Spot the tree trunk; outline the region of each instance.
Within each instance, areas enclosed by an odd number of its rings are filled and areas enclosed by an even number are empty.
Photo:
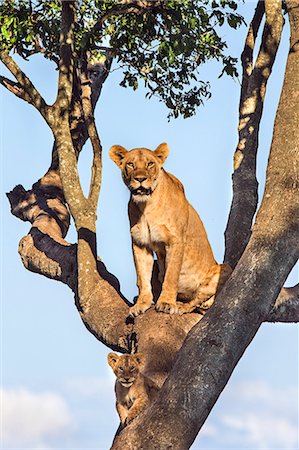
[[[275,123],[273,139],[268,167],[265,193],[256,219],[251,238],[235,270],[206,316],[191,330],[178,354],[171,372],[163,386],[156,402],[117,437],[112,447],[113,450],[124,449],[157,449],[161,450],[172,449],[183,450],[189,448],[229,379],[236,365],[258,330],[261,324],[267,317],[288,274],[298,259],[299,216],[298,175],[299,147],[299,14],[298,2],[287,1],[291,30],[291,42],[284,83]]]

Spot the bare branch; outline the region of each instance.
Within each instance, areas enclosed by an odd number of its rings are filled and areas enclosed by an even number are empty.
[[[266,320],[268,322],[287,322],[291,323],[294,322],[299,322],[299,283],[293,287],[286,288],[282,288],[282,289],[276,301],[274,306]]]
[[[263,6],[259,4],[257,9],[247,37],[243,57],[243,84],[241,94],[239,117],[239,142],[234,157],[233,190],[233,199],[225,234],[226,248],[224,261],[232,267],[235,267],[247,244],[250,236],[253,217],[256,211],[258,200],[256,172],[256,158],[258,146],[258,133],[263,110],[263,104],[267,85],[278,48],[283,25],[282,8],[281,1],[268,0],[263,2],[265,6],[266,18],[260,50],[253,71],[251,68],[253,47],[256,35],[261,19]]]
[[[0,54],[0,58],[3,63],[16,79],[18,82],[22,90],[18,96],[22,98],[28,102],[36,108],[41,114],[49,124],[50,118],[50,113],[51,107],[48,106],[45,101],[41,95],[30,80],[20,68],[17,64],[8,53],[2,51]],[[15,85],[15,92],[13,92],[11,82],[6,82],[4,77],[1,77],[1,83],[9,90],[17,95],[17,85]]]

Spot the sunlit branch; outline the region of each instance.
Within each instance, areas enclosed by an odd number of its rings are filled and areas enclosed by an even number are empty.
[[[225,262],[235,267],[243,252],[249,240],[253,218],[258,204],[258,183],[256,177],[256,158],[258,146],[258,136],[260,123],[262,116],[267,83],[272,71],[273,65],[279,45],[283,25],[282,8],[282,1],[267,0],[264,2],[266,17],[260,49],[253,69],[251,68],[252,60],[252,52],[262,15],[263,5],[258,5],[251,27],[252,31],[248,34],[243,55],[243,85],[241,91],[241,95],[239,115],[239,141],[234,156],[233,191],[233,198],[225,235],[226,246],[225,255]]]
[[[245,42],[244,50],[243,51],[241,57],[243,71],[242,78],[241,90],[240,103],[240,109],[244,100],[244,96],[246,95],[248,87],[248,81],[253,69],[253,52],[256,41],[257,36],[261,23],[263,17],[265,12],[265,5],[264,0],[259,0],[258,4],[255,11],[254,16],[249,26],[249,28]]]

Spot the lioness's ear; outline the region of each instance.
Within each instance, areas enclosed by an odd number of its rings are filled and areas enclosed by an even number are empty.
[[[109,353],[107,359],[108,359],[108,363],[112,368],[113,370],[115,366],[115,365],[117,362],[119,358],[119,356],[117,354],[113,353]]]
[[[161,161],[161,163],[162,165],[165,161],[169,153],[169,147],[167,143],[161,143],[154,152],[156,157]]]
[[[116,163],[118,167],[120,167],[122,166],[122,162],[125,156],[128,151],[123,147],[119,145],[115,145],[111,147],[109,153],[110,158]]]
[[[137,362],[139,367],[142,368],[145,364],[145,358],[143,354],[139,352],[134,354],[135,359]]]

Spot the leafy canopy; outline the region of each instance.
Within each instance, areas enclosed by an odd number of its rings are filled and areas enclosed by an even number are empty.
[[[86,53],[92,62],[109,55],[114,57],[114,67],[121,67],[123,71],[123,78],[120,84],[125,87],[129,86],[136,90],[142,79],[147,89],[147,97],[156,96],[170,109],[169,116],[177,117],[181,114],[185,118],[191,116],[204,99],[210,96],[209,83],[200,80],[199,71],[202,64],[212,59],[220,61],[222,65],[222,72],[232,76],[236,75],[235,59],[226,55],[226,43],[220,35],[221,26],[226,25],[235,29],[243,22],[243,18],[236,12],[237,2],[230,0],[168,0],[145,2],[147,6],[142,6],[143,1],[115,0],[78,0],[77,5],[75,31],[75,56],[79,68],[82,55]],[[58,65],[59,59],[59,38],[61,6],[61,0],[0,0],[0,26],[1,30],[0,51],[16,53],[25,59],[36,53],[40,53]]]

